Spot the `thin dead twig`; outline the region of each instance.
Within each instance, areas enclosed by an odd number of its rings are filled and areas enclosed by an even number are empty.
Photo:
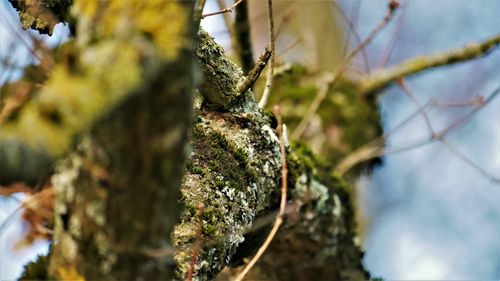
[[[209,13],[201,15],[201,19],[203,19],[207,17],[221,14],[226,13],[232,13],[235,8],[241,3],[243,2],[243,0],[239,0],[232,5],[216,12]]]
[[[238,41],[236,37],[236,32],[234,26],[234,22],[230,14],[228,13],[223,13],[223,18],[228,32],[230,36],[231,44],[233,50],[237,50],[239,48],[238,43]],[[223,0],[216,0],[219,9],[223,10],[227,3]]]
[[[404,78],[403,78],[396,80],[397,85],[401,88],[406,95],[411,99],[413,103],[417,106],[419,114],[421,114],[424,120],[431,135],[435,134],[431,121],[428,115],[421,104],[420,103],[415,95],[406,82]]]
[[[333,3],[336,8],[339,12],[349,27],[349,30],[344,47],[342,51],[342,56],[344,56],[347,51],[350,41],[351,32],[353,34],[358,42],[362,42],[362,40],[359,34],[356,30],[355,23],[359,14],[359,11],[361,0],[360,0],[356,2],[356,8],[354,8],[355,14],[352,15],[352,20],[348,17],[338,3],[334,1]],[[369,60],[367,54],[363,49],[361,52],[365,66],[367,71],[370,72],[370,67]]]
[[[472,167],[479,172],[485,177],[495,183],[500,184],[500,178],[495,177],[487,172],[487,171],[471,160],[471,159],[461,152],[448,141],[443,138],[442,138],[438,141],[453,154],[459,158],[461,160],[468,165]]]
[[[432,99],[431,102],[432,105],[438,107],[465,107],[474,106],[478,107],[484,105],[485,101],[484,97],[482,96],[476,96],[472,98],[467,100],[457,100],[453,101],[449,100],[444,100]]]
[[[398,153],[414,149],[438,141],[444,144],[451,151],[457,151],[456,155],[470,165],[475,168],[492,181],[496,183],[500,182],[500,179],[493,177],[467,157],[454,148],[444,139],[448,134],[462,126],[478,112],[493,100],[496,96],[500,94],[500,85],[485,99],[481,97],[477,97],[478,102],[468,101],[470,105],[477,106],[467,114],[439,132],[435,132],[429,137],[417,140],[405,146],[396,148],[386,148],[383,141],[391,134],[403,127],[406,123],[425,110],[428,106],[432,105],[436,106],[431,102],[419,107],[416,111],[394,128],[384,135],[377,138],[346,156],[334,169],[333,171],[340,174],[344,174],[353,167],[360,163],[380,156]],[[464,103],[455,102],[454,104],[458,104],[462,107]]]
[[[326,79],[325,86],[318,93],[313,101],[311,105],[308,109],[306,114],[292,134],[292,139],[298,139],[302,135],[318,109],[324,99],[326,98],[327,94],[332,87],[344,73],[348,68],[353,58],[368,45],[385,26],[390,22],[399,6],[398,1],[391,1],[388,8],[388,12],[383,19],[371,32],[364,41],[361,42],[350,54],[346,59],[343,65],[339,68]]]
[[[405,4],[402,4],[401,7],[402,12],[399,15],[397,23],[397,26],[392,36],[379,61],[378,68],[383,67],[387,62],[394,49],[403,29],[405,22]]]
[[[240,86],[239,89],[240,93],[242,94],[249,90],[254,84],[267,64],[268,60],[271,58],[272,54],[270,49],[266,48],[255,65],[253,69],[249,72],[246,78]]]
[[[275,58],[276,55],[275,48],[274,20],[273,15],[272,0],[267,0],[268,14],[268,29],[270,45],[271,56],[267,76],[264,92],[258,104],[260,108],[264,108],[267,103],[269,98],[270,92],[273,82],[273,77]]]

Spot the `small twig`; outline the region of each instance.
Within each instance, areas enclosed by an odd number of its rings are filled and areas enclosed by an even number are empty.
[[[216,12],[209,13],[201,15],[201,19],[203,19],[207,17],[221,14],[226,13],[232,13],[232,11],[244,0],[239,0],[232,5]]]
[[[434,136],[435,132],[431,123],[430,119],[428,115],[425,111],[415,95],[409,87],[406,82],[404,78],[403,78],[396,80],[396,84],[404,91],[417,107],[418,111],[422,116],[424,119],[430,133]]]
[[[430,119],[428,115],[420,104],[418,100],[405,81],[402,77],[401,79],[396,80],[397,85],[405,92],[416,105],[420,113],[424,119],[433,139],[437,140],[446,147],[449,151],[457,156],[461,160],[481,173],[486,177],[494,182],[500,182],[500,179],[495,178],[482,168],[462,153],[457,149],[449,142],[444,138],[446,133],[436,134],[432,126]]]
[[[484,169],[475,163],[469,158],[464,154],[462,153],[449,142],[446,140],[442,138],[443,139],[439,139],[440,143],[442,144],[453,154],[468,165],[472,167],[483,175],[483,176],[496,183],[500,183],[500,178],[497,178],[490,174]]]
[[[234,22],[230,14],[228,13],[223,13],[223,18],[228,32],[230,37],[232,49],[235,51],[239,48],[238,43],[236,36],[236,30],[235,32]],[[217,4],[219,8],[219,9],[223,9],[226,6],[226,2],[223,0],[216,0]]]
[[[389,129],[384,135],[378,137],[366,144],[361,147],[350,153],[339,162],[334,169],[334,171],[342,175],[359,163],[384,155],[384,140],[402,128],[417,116],[431,104],[429,103],[418,109],[407,117],[393,128]]]
[[[270,45],[271,56],[267,76],[264,92],[258,104],[260,108],[264,108],[267,103],[269,98],[270,92],[273,82],[274,74],[273,76],[274,70],[274,64],[276,55],[275,48],[274,22],[272,4],[272,0],[267,0],[268,14],[268,29]]]
[[[472,110],[467,114],[446,128],[437,133],[438,134],[434,137],[441,137],[446,135],[460,127],[468,120],[474,115],[478,112],[486,105],[492,101],[499,93],[500,95],[500,86],[493,91],[493,92],[483,103],[482,105],[477,107]]]
[[[349,27],[349,31],[346,40],[345,44],[342,51],[342,56],[343,58],[347,50],[350,42],[350,38],[351,32],[355,37],[357,41],[358,42],[362,42],[362,40],[360,36],[356,30],[355,23],[357,21],[357,17],[359,13],[359,11],[361,0],[360,0],[356,2],[356,8],[353,10],[356,11],[355,15],[352,15],[352,20],[348,17],[338,3],[334,1],[334,5],[337,9]],[[369,60],[367,54],[363,49],[361,52],[365,66],[367,71],[370,72],[370,67]]]
[[[268,48],[266,48],[255,65],[253,69],[249,72],[246,78],[240,86],[239,89],[240,93],[242,94],[249,90],[254,84],[259,77],[262,71],[265,67],[267,63],[271,56],[271,50]]]
[[[403,3],[401,7],[402,11],[399,15],[397,23],[397,26],[392,36],[379,61],[378,67],[380,68],[384,66],[392,53],[397,42],[403,29],[405,22],[405,12],[406,10]]]
[[[327,94],[332,87],[344,73],[348,68],[349,65],[353,58],[369,44],[376,36],[390,21],[392,19],[395,12],[399,6],[398,2],[393,0],[389,3],[388,12],[381,22],[375,27],[365,40],[358,45],[345,60],[344,64],[328,77],[323,88],[319,91],[308,110],[304,117],[296,128],[292,134],[292,139],[298,139],[302,135],[318,109],[324,99],[326,98]]]
[[[485,101],[483,96],[475,96],[474,98],[466,100],[458,100],[454,101],[446,100],[442,100],[432,99],[431,102],[432,105],[438,107],[467,107],[474,106],[479,107],[483,105],[484,105]]]
[[[279,212],[275,220],[273,227],[264,242],[258,250],[256,254],[252,259],[246,266],[242,272],[236,277],[235,281],[241,281],[256,263],[260,258],[266,250],[277,233],[282,223],[285,215],[286,209],[287,185],[287,174],[288,174],[286,158],[286,152],[284,140],[285,139],[281,117],[278,106],[274,106],[273,110],[278,121],[278,133],[280,137],[281,165],[282,164],[282,180],[281,196],[280,207]]]
[[[204,207],[203,203],[200,203],[197,208],[197,214],[199,222],[199,224],[196,230],[196,238],[195,243],[193,248],[193,252],[191,258],[190,266],[186,276],[186,281],[190,281],[192,280],[192,276],[195,270],[195,267],[196,263],[202,243],[201,234],[202,230],[203,218]]]
[[[476,108],[444,129],[434,133],[429,137],[415,141],[408,145],[402,147],[389,149],[383,147],[383,140],[387,138],[388,136],[404,126],[408,122],[423,111],[432,103],[430,102],[423,106],[419,107],[417,111],[412,114],[397,126],[384,135],[375,139],[369,143],[347,155],[334,169],[333,171],[337,173],[344,174],[353,167],[359,163],[381,156],[398,153],[423,146],[434,142],[444,140],[444,137],[461,126],[475,114],[492,101],[496,96],[500,94],[500,87],[497,87],[487,99],[481,98],[481,104],[474,104]],[[488,178],[492,179],[496,182],[500,181],[489,175]],[[456,155],[460,158],[463,158],[458,154]],[[481,173],[485,174],[484,169]],[[465,162],[473,162],[469,160]]]

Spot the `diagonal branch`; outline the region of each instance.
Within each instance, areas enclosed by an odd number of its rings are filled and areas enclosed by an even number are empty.
[[[500,45],[500,35],[495,35],[482,42],[469,44],[464,47],[430,55],[426,55],[409,59],[392,67],[384,68],[374,72],[374,74],[361,80],[362,86],[362,93],[367,94],[372,93],[387,86],[396,80],[403,77],[421,72],[431,68],[453,64],[470,60],[482,57],[488,54]]]

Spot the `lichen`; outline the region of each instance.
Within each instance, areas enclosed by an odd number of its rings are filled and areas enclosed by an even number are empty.
[[[152,38],[155,45],[159,50],[159,54],[165,59],[171,59],[177,56],[178,52],[184,47],[191,43],[183,39],[186,32],[186,28],[189,17],[185,10],[181,8],[179,3],[175,1],[153,0],[144,1],[128,0],[115,0],[103,2],[82,0],[76,0],[73,6],[73,14],[79,17],[79,19],[85,23],[81,28],[95,29],[96,33],[95,35],[102,39],[111,37],[126,38],[132,34],[142,34]]]
[[[257,215],[267,207],[275,193],[280,174],[279,143],[274,131],[267,125],[268,119],[258,112],[253,117],[243,113],[219,113],[199,111],[192,137],[192,151],[183,182],[182,199],[186,209],[181,217],[181,222],[176,228],[174,235],[174,244],[181,249],[183,254],[175,256],[178,263],[178,279],[184,279],[189,266],[194,241],[201,238],[209,247],[203,248],[198,258],[194,280],[207,280],[219,272],[231,259],[237,248],[244,240],[243,234]],[[205,206],[201,219],[195,216],[201,202]],[[201,228],[201,237],[196,237],[197,228]]]

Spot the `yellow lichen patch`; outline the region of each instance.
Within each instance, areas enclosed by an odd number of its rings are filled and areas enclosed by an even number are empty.
[[[15,137],[36,148],[49,151],[54,155],[59,155],[67,150],[74,136],[89,126],[98,118],[113,108],[118,101],[136,88],[143,77],[139,62],[139,52],[137,47],[115,40],[109,40],[90,47],[83,52],[80,58],[81,70],[76,73],[71,71],[64,65],[60,64],[55,67],[43,90],[28,104],[23,109],[16,120],[2,127],[2,138]]]
[[[167,0],[113,0],[102,2],[97,10],[97,1],[77,0],[74,5],[74,11],[78,16],[88,20],[92,19],[93,24],[98,37],[108,37],[129,38],[139,35],[145,35],[153,40],[154,44],[159,51],[163,58],[168,59],[175,57],[177,53],[186,43],[183,39],[186,28],[186,24],[188,19],[188,15],[177,1]]]
[[[88,1],[82,0],[80,1],[74,1],[74,4],[72,8],[73,12],[73,13],[78,14],[82,17],[90,18],[94,18],[96,16],[96,12],[98,11],[100,1]]]
[[[60,280],[82,281],[85,281],[85,278],[79,274],[75,267],[71,267],[67,268],[59,268],[58,271],[59,276]]]

